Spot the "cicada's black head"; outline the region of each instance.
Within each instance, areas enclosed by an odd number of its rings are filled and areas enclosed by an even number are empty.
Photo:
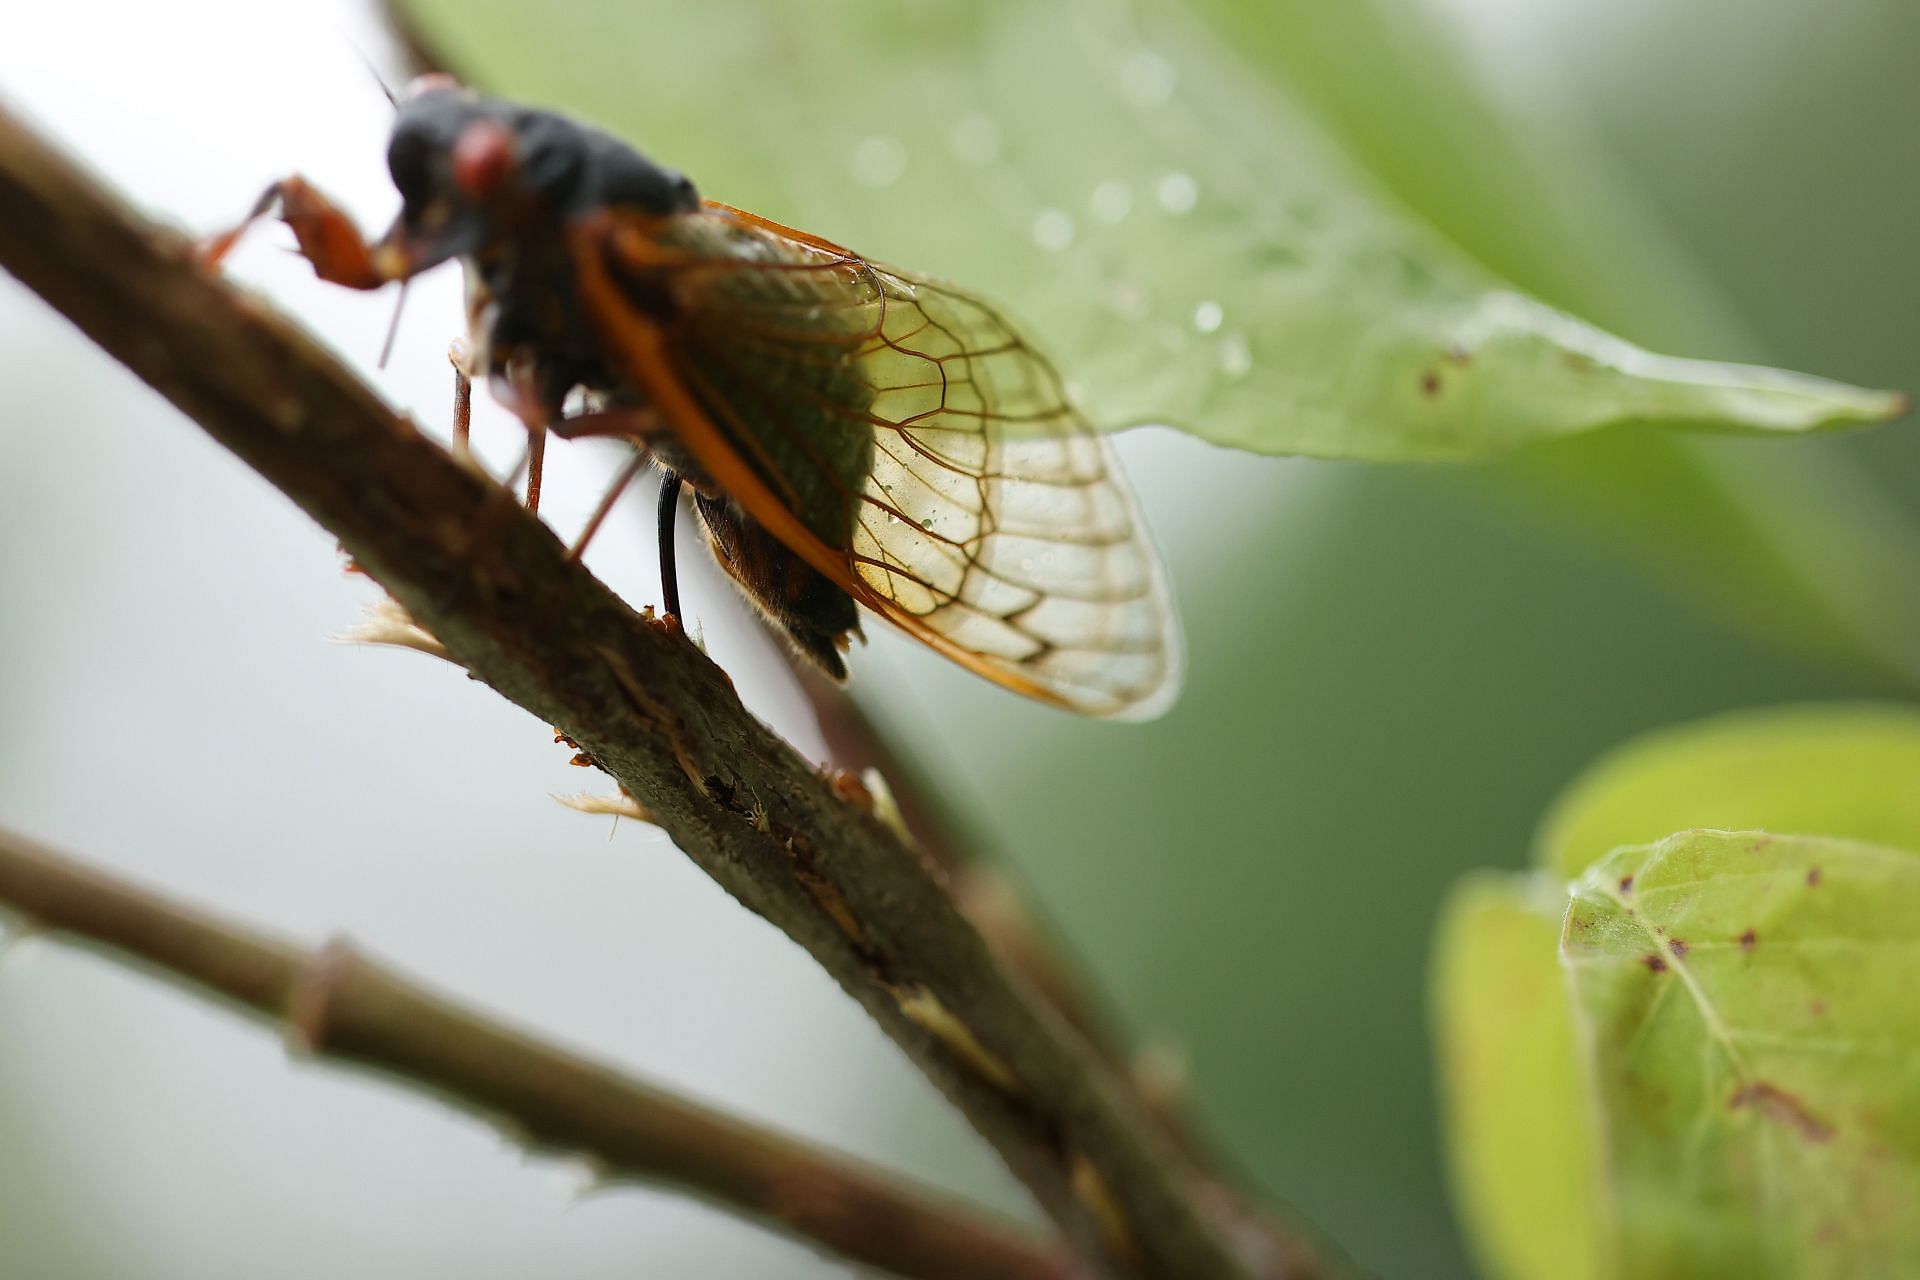
[[[700,201],[691,181],[675,171],[658,166],[612,136],[549,112],[522,107],[466,90],[446,76],[430,76],[417,82],[400,104],[388,154],[390,172],[404,202],[399,220],[382,248],[390,276],[409,276],[457,256],[473,255],[508,240],[532,235],[559,236],[570,219],[613,206],[661,215],[697,210]]]

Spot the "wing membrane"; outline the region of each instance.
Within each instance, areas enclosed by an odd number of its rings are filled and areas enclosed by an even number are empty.
[[[843,249],[720,205],[668,225],[613,218],[580,238],[583,292],[604,337],[640,387],[667,412],[682,443],[711,475],[777,536],[866,606],[966,666],[1030,696],[1096,715],[1146,715],[1163,707],[1179,683],[1180,639],[1162,571],[1110,448],[1072,407],[1053,368],[991,307],[951,286],[867,263]],[[648,315],[635,302],[638,276],[673,299],[666,316]]]

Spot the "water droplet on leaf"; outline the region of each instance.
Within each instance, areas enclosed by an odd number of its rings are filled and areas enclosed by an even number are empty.
[[[1109,179],[1100,183],[1094,188],[1090,200],[1091,211],[1097,220],[1110,224],[1116,224],[1124,219],[1132,209],[1133,195],[1131,188],[1125,183],[1118,180]]]
[[[1240,378],[1252,371],[1253,359],[1249,341],[1243,333],[1233,333],[1225,336],[1220,343],[1219,360],[1221,371],[1230,378]]]
[[[875,188],[888,187],[899,181],[906,171],[908,160],[906,148],[899,139],[889,136],[877,136],[862,140],[856,147],[852,156],[851,169],[854,178],[863,185]]]
[[[1177,78],[1173,66],[1158,54],[1148,50],[1141,50],[1127,57],[1121,65],[1121,79],[1125,96],[1136,106],[1146,108],[1162,105],[1172,98]]]
[[[1168,213],[1180,215],[1190,212],[1196,207],[1198,200],[1198,186],[1190,174],[1176,170],[1164,176],[1156,188],[1156,197],[1161,207]]]
[[[1001,149],[1001,136],[999,126],[989,117],[979,114],[971,114],[958,121],[954,129],[952,143],[955,153],[963,160],[978,165],[990,164],[999,157]]]
[[[1036,216],[1032,226],[1032,234],[1037,244],[1050,251],[1064,250],[1073,242],[1075,230],[1072,218],[1066,212],[1056,209],[1046,209]]]

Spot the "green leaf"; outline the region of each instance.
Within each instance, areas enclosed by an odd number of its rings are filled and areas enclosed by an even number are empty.
[[[1908,852],[1835,839],[1701,831],[1614,852],[1576,884],[1562,944],[1594,1105],[1602,1126],[1611,1275],[1641,1280],[1813,1280],[1920,1273],[1920,1168],[1920,1001],[1913,1000],[1912,962],[1920,936],[1920,859]]]
[[[1397,199],[1498,275],[1532,294],[1608,327],[1675,348],[1753,354],[1751,330],[1668,228],[1668,219],[1622,182],[1576,121],[1586,113],[1540,77],[1500,78],[1466,48],[1441,7],[1412,0],[1191,0],[1236,51],[1309,107],[1316,123],[1334,133],[1343,152]],[[1836,439],[1782,450],[1765,441],[1690,434],[1615,431],[1570,439],[1553,448],[1528,450],[1470,479],[1478,498],[1530,513],[1532,526],[1587,541],[1671,586],[1677,598],[1802,654],[1920,682],[1920,538],[1886,485]],[[1753,12],[1755,48],[1781,41],[1781,12]],[[1832,331],[1871,348],[1859,311],[1847,302]]]
[[[1541,877],[1480,874],[1456,887],[1441,920],[1435,950],[1432,1007],[1452,1189],[1484,1273],[1502,1280],[1600,1280],[1595,1150],[1569,1006],[1556,948],[1567,901],[1563,889]]]
[[[1795,707],[1733,714],[1649,736],[1609,756],[1570,787],[1549,813],[1536,842],[1536,862],[1570,879],[1617,847],[1642,843],[1688,828],[1754,829],[1776,833],[1823,835],[1920,850],[1920,713],[1894,705]]]
[[[1285,96],[1216,33],[1165,0],[1124,8],[1079,0],[935,0],[639,6],[607,0],[532,6],[521,0],[400,0],[399,7],[446,63],[492,90],[584,113],[695,175],[706,193],[845,242],[879,259],[952,277],[1008,305],[1058,359],[1095,421],[1109,427],[1170,420],[1213,442],[1264,452],[1393,460],[1467,458],[1607,425],[1658,423],[1775,432],[1844,426],[1898,415],[1903,398],[1755,368],[1653,356],[1510,289],[1376,193]]]
[[[1920,1095],[1911,1086],[1920,1058],[1920,1003],[1911,999],[1911,962],[1920,942],[1920,716],[1901,706],[1800,706],[1730,715],[1651,736],[1612,755],[1571,787],[1544,824],[1535,849],[1541,872],[1469,879],[1454,893],[1440,937],[1433,1003],[1454,1186],[1489,1273],[1514,1280],[1565,1275],[1573,1260],[1593,1259],[1595,1280],[1878,1276],[1920,1272]]]

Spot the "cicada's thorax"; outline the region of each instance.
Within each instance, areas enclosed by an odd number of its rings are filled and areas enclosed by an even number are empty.
[[[574,264],[566,250],[563,232],[500,240],[464,260],[469,332],[469,375],[491,379],[502,399],[519,405],[523,416],[556,422],[570,406],[592,410],[646,407],[646,395],[618,372],[621,362],[605,351],[577,293]],[[676,441],[668,427],[646,441],[659,464],[679,474],[696,490],[712,490],[712,485],[695,459]]]
[[[580,300],[563,236],[498,241],[465,259],[469,332],[468,374],[492,381],[498,395],[529,421],[557,422],[577,390],[586,393],[585,409],[645,408],[645,394],[616,372],[621,363],[606,353]],[[703,529],[719,563],[805,656],[838,679],[846,677],[842,653],[859,628],[857,608],[844,592],[779,541],[718,485],[676,437],[669,422],[645,442],[658,464],[680,475],[694,494]],[[799,357],[748,342],[732,354],[748,366],[793,360],[800,372],[785,379],[804,393],[785,409],[797,412],[807,438],[794,438],[791,428],[776,422],[745,424],[752,437],[740,442],[744,455],[831,545],[847,546],[858,486],[870,465],[872,443],[867,431],[850,431],[842,419],[807,403],[820,394],[853,408],[864,408],[868,391],[841,373],[823,377]],[[729,362],[728,368],[700,371],[701,378],[742,376]]]
[[[613,374],[580,304],[574,282],[573,265],[557,235],[550,245],[510,243],[492,245],[464,260],[468,317],[469,375],[490,379],[522,415],[557,420],[573,391],[579,387],[601,403],[632,403],[636,395]]]

